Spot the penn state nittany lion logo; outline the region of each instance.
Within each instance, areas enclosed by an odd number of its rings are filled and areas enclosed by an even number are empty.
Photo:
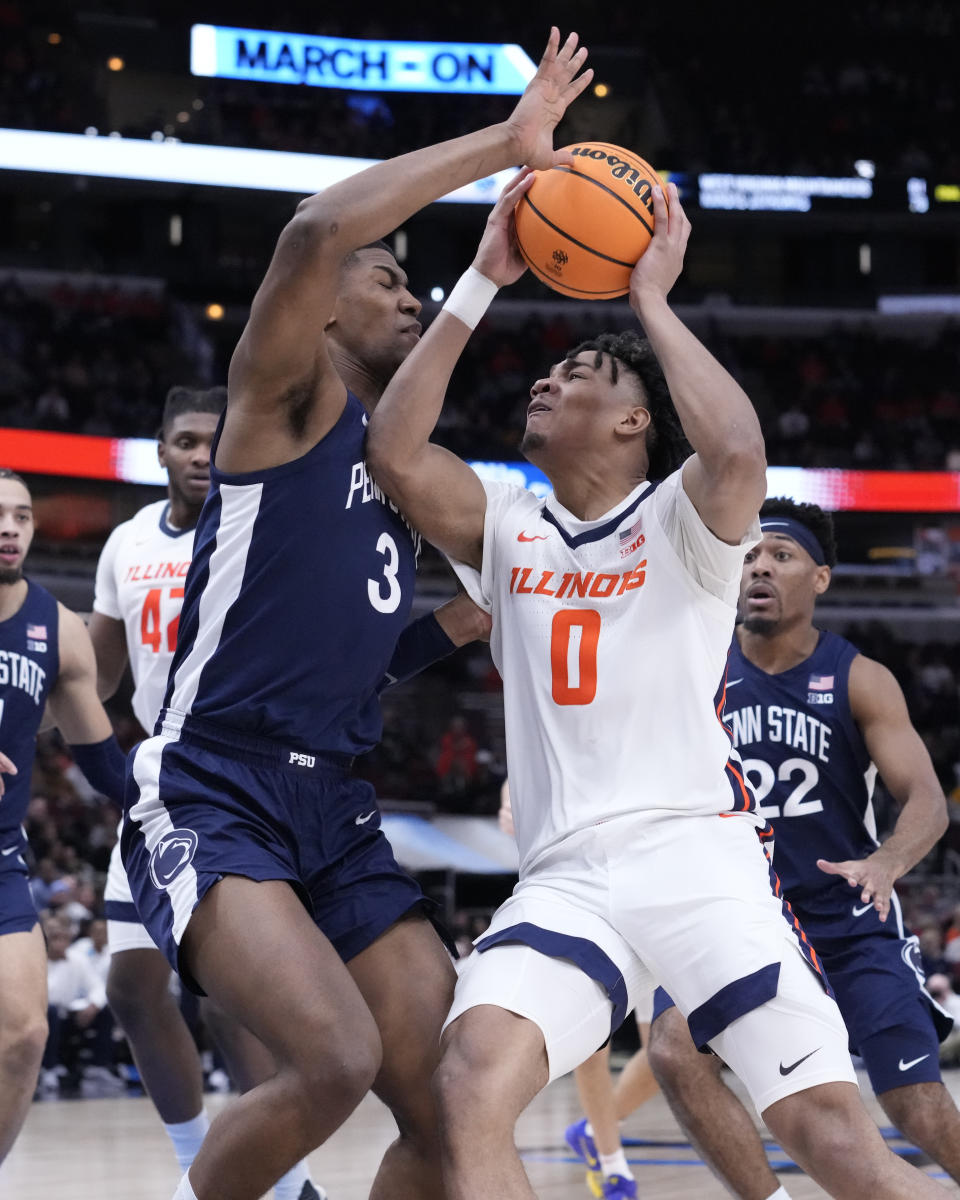
[[[198,837],[192,830],[185,828],[175,828],[163,836],[154,848],[149,861],[149,873],[155,887],[162,890],[170,886],[191,863],[198,845]]]
[[[901,957],[904,962],[915,974],[921,986],[924,986],[926,977],[923,967],[919,941],[917,935],[912,935],[904,940],[901,950]]]

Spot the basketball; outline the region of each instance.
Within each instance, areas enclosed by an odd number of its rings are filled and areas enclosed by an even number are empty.
[[[515,212],[517,243],[531,272],[551,288],[569,297],[591,300],[608,299],[627,294],[631,271],[651,240],[654,226],[653,187],[662,182],[656,171],[643,159],[625,148],[600,141],[587,141],[564,147],[574,155],[574,163],[536,172],[534,181],[518,203]]]

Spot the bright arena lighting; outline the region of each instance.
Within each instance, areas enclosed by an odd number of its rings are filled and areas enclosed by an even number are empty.
[[[97,136],[96,131],[78,135],[0,128],[0,170],[10,170],[239,188],[311,195],[372,165],[379,160],[181,143],[173,139],[161,143],[150,140]],[[507,169],[442,197],[441,202],[493,204],[505,184],[514,176],[514,170]]]

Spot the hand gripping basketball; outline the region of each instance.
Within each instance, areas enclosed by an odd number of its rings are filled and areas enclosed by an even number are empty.
[[[539,171],[519,202],[516,215],[517,238],[521,252],[535,275],[557,292],[580,299],[609,299],[627,293],[633,268],[650,243],[656,224],[653,190],[661,185],[660,176],[646,161],[626,148],[600,141],[585,140],[565,148],[570,162]]]
[[[639,298],[641,293],[654,291],[663,296],[668,294],[682,271],[685,251],[691,230],[691,225],[681,205],[676,185],[670,182],[665,193],[662,187],[655,187],[653,197],[655,232],[648,248],[633,270],[630,281],[631,302]]]

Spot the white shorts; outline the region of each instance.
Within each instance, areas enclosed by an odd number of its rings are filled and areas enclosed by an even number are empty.
[[[575,833],[541,857],[497,913],[459,979],[447,1024],[477,1004],[494,1004],[533,1020],[544,1034],[551,1080],[576,1066],[600,1046],[625,1008],[632,1009],[653,978],[670,993],[699,1046],[710,1045],[741,1077],[757,1108],[821,1082],[855,1081],[843,1020],[806,958],[817,962],[774,894],[769,865],[750,818],[643,814],[614,819]],[[817,1030],[811,1056],[801,1063],[799,1029]],[[589,1020],[570,999],[579,988],[578,1003],[590,1012]],[[587,983],[572,983],[578,973]]]
[[[157,949],[156,945],[138,916],[123,865],[118,834],[118,840],[112,849],[104,893],[104,908],[107,921],[107,939],[112,955],[128,950]]]
[[[637,991],[634,1006],[634,1018],[638,1025],[650,1025],[652,1021],[654,1002],[654,995],[658,984],[650,977]],[[646,1042],[643,1047],[646,1048]]]

